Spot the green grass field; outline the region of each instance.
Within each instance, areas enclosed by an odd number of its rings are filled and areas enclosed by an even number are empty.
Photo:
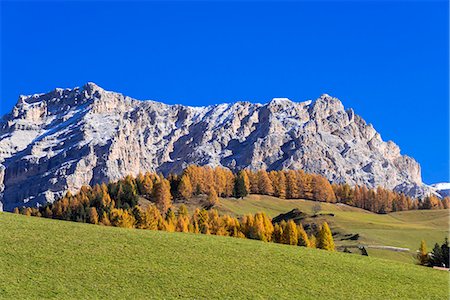
[[[67,299],[110,298],[188,298],[192,299],[233,298],[247,298],[352,299],[448,299],[448,272],[397,262],[362,256],[235,238],[108,227],[17,215],[0,212],[0,298],[24,299],[61,298]],[[409,214],[399,218],[410,218]]]
[[[364,245],[391,246],[410,249],[410,252],[395,252],[388,250],[368,249],[368,253],[372,256],[397,260],[405,262],[414,263],[413,255],[418,248],[421,240],[425,240],[430,250],[437,241],[440,245],[449,233],[449,216],[450,210],[424,210],[399,212],[383,215],[372,213],[362,209],[339,204],[322,203],[322,213],[334,213],[334,217],[328,216],[318,219],[319,221],[326,220],[330,225],[333,231],[341,233],[336,240],[337,245],[355,246],[359,244]],[[318,202],[303,200],[286,200],[268,196],[258,195],[251,195],[242,200],[231,198],[221,200],[219,207],[220,213],[227,213],[235,216],[262,211],[266,212],[271,218],[281,214],[296,208],[312,215],[312,207]],[[358,233],[361,238],[357,241],[339,241],[340,235]]]

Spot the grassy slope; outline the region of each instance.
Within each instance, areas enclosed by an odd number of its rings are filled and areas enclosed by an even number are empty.
[[[425,240],[430,249],[437,242],[442,243],[444,237],[449,235],[449,210],[435,210],[398,212],[385,215],[376,214],[357,208],[346,206],[326,203],[322,203],[322,213],[334,213],[335,217],[324,217],[330,224],[334,232],[360,234],[360,241],[336,241],[338,245],[352,245],[363,244],[392,246],[411,249],[410,253],[393,252],[388,250],[368,249],[369,254],[377,257],[393,259],[405,262],[414,262],[413,255],[420,243],[421,238]],[[284,200],[268,196],[252,195],[242,200],[237,200],[233,198],[221,199],[219,210],[224,213],[229,213],[233,215],[242,215],[248,213],[254,213],[258,211],[264,211],[271,217],[284,213],[294,208],[298,208],[304,212],[311,213],[313,205],[317,202],[302,200]]]
[[[448,273],[428,268],[366,257],[249,240],[223,237],[106,227],[0,213],[0,297],[17,299],[50,297],[67,298],[177,298],[283,298],[294,297],[304,299],[444,299],[448,297]]]

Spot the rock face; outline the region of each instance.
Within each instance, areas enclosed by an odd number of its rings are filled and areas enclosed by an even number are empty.
[[[314,102],[310,101],[297,103],[283,98],[277,98],[264,105],[245,102],[198,107],[165,104],[152,101],[140,101],[115,93],[106,91],[91,82],[81,88],[69,89],[57,89],[49,93],[29,96],[21,96],[10,114],[5,115],[0,122],[0,197],[4,210],[11,210],[17,206],[33,206],[53,201],[69,190],[77,190],[83,185],[119,179],[127,175],[147,171],[168,172],[179,172],[188,164],[195,164],[227,167],[235,171],[243,168],[260,169],[299,169],[324,175],[333,182],[346,182],[353,185],[362,184],[372,187],[380,186],[404,192],[412,196],[420,196],[427,190],[421,180],[420,166],[414,159],[401,155],[399,147],[392,142],[384,142],[374,128],[350,109],[346,110],[338,99],[323,95]]]

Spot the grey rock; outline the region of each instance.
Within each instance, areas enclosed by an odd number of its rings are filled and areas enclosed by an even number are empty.
[[[422,183],[420,166],[414,159],[400,154],[400,148],[392,142],[384,142],[374,128],[350,109],[346,110],[339,100],[324,94],[315,101],[297,102],[282,98],[277,98],[264,105],[244,102],[197,107],[178,105],[168,105],[153,101],[139,101],[117,93],[106,91],[91,82],[81,88],[69,89],[57,89],[49,93],[20,97],[12,112],[4,116],[0,123],[0,199],[5,210],[11,210],[17,206],[35,206],[54,201],[68,190],[75,191],[83,185],[100,183],[119,179],[127,175],[148,171],[167,173],[179,172],[189,164],[193,164],[228,167],[234,171],[245,168],[256,169],[299,169],[324,175],[332,182],[365,185],[372,187],[380,186],[407,193],[415,197],[428,192],[427,187]]]

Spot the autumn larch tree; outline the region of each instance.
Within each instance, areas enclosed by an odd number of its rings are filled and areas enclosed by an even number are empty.
[[[269,195],[273,195],[273,186],[271,181],[266,171],[265,170],[261,170],[257,172],[258,188],[258,190],[260,194]]]
[[[283,227],[278,223],[277,222],[274,226],[273,239],[274,242],[278,243],[282,243],[283,239]]]
[[[89,211],[89,222],[92,224],[98,224],[98,222],[99,220],[97,211],[95,207],[91,207]]]
[[[420,246],[420,247],[416,256],[417,259],[419,264],[422,265],[427,265],[428,263],[428,254],[426,244],[424,240],[422,240]]]
[[[330,202],[336,202],[336,198],[332,187],[328,180],[323,177],[319,175],[314,175],[312,178],[313,199],[317,201]]]
[[[180,232],[189,232],[189,219],[187,207],[183,204],[179,206],[177,214],[177,223],[176,230]]]
[[[327,222],[324,222],[320,228],[317,240],[317,248],[326,250],[331,251],[335,251],[335,246],[331,231]]]
[[[283,199],[286,198],[286,180],[285,173],[282,171],[272,171],[271,173],[273,177],[272,183],[273,181],[274,185],[274,194],[275,196]]]
[[[106,212],[104,211],[100,220],[100,223],[103,225],[107,226],[111,226],[111,225],[110,221]]]
[[[189,176],[186,174],[182,176],[180,182],[178,186],[178,191],[183,198],[187,200],[188,200],[192,197],[193,191],[192,185]]]
[[[306,247],[310,247],[310,242],[308,236],[303,227],[302,224],[298,224],[297,227],[298,240],[297,245],[300,246]]]
[[[297,199],[300,197],[299,194],[299,189],[296,172],[293,170],[289,170],[286,175],[286,198],[289,199]]]
[[[296,170],[299,189],[299,198],[308,199],[314,199],[314,196],[313,192],[314,192],[312,180],[313,180],[313,175],[305,173],[303,170],[298,170],[297,172]]]
[[[257,194],[261,193],[259,191],[258,178],[257,173],[248,170],[246,171],[249,179],[250,187],[250,194]]]
[[[286,244],[293,245],[297,245],[298,243],[298,238],[297,227],[293,220],[289,220],[286,224],[285,228],[283,230],[283,243]]]
[[[135,223],[135,221],[134,217],[128,210],[118,209],[113,209],[111,212],[111,224],[114,226],[128,228],[133,228]]]
[[[446,196],[448,197],[445,197],[442,201],[443,208],[446,209],[450,208],[450,197]]]
[[[172,197],[170,191],[170,183],[165,179],[161,176],[160,178],[154,185],[153,197],[156,205],[160,211],[164,214],[166,213],[169,208],[172,204]]]
[[[168,208],[166,215],[165,222],[165,226],[164,230],[170,232],[174,232],[176,228],[177,223],[177,219],[174,212],[171,208]]]
[[[310,246],[308,247],[315,248],[317,247],[317,240],[315,236],[316,235],[311,234],[309,237],[309,240]]]
[[[218,204],[219,202],[219,198],[218,198],[216,190],[212,187],[209,192],[207,199],[208,205],[210,207],[212,207]]]

